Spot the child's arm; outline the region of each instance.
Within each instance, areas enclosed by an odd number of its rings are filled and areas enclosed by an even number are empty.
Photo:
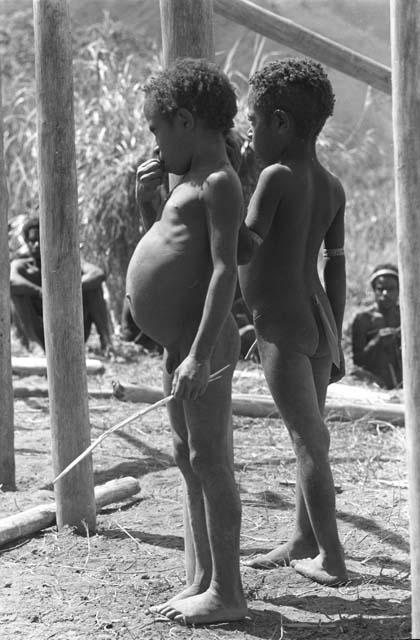
[[[281,165],[276,164],[265,168],[261,173],[254,193],[250,201],[245,222],[241,227],[239,232],[238,249],[238,264],[245,264],[249,262],[265,238],[271,226],[274,215],[280,202],[280,195],[284,186],[284,182],[287,177],[289,170]]]
[[[158,211],[159,207],[156,207],[156,195],[164,180],[164,175],[162,162],[155,158],[144,161],[137,169],[136,176],[136,190],[135,195],[145,231],[147,231],[154,223],[158,216]]]
[[[343,189],[340,184],[340,197],[341,203],[332,224],[328,230],[324,240],[324,255],[325,259],[324,272],[324,282],[326,291],[332,310],[335,320],[338,334],[340,353],[340,370],[333,366],[331,382],[337,381],[344,376],[345,372],[344,358],[341,347],[342,329],[346,297],[346,273],[344,247],[344,238],[345,234],[344,225],[345,197]]]
[[[237,270],[236,253],[238,232],[242,209],[242,195],[239,181],[235,176],[235,182],[232,182],[232,177],[220,172],[209,177],[203,187],[203,199],[206,210],[212,265],[212,271],[200,323],[188,356],[181,364],[175,372],[173,385],[174,393],[184,399],[195,399],[205,391],[210,373],[210,359],[220,332],[231,310],[237,281]]]

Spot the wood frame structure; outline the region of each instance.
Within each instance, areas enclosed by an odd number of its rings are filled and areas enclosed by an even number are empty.
[[[412,600],[412,638],[420,638],[420,427],[419,422],[420,400],[420,333],[419,329],[420,307],[419,285],[420,265],[420,138],[418,129],[420,121],[420,97],[419,88],[420,66],[420,0],[391,0],[391,43],[393,86],[393,123],[398,253],[400,278],[405,414],[409,488],[409,512]]]
[[[90,444],[90,431],[83,326],[77,195],[73,93],[72,55],[69,9],[66,0],[34,0],[35,58],[37,113],[39,192],[40,200],[40,233],[44,323],[49,390],[53,467],[56,476]],[[83,533],[87,527],[91,532],[95,532],[96,520],[92,460],[90,456],[55,486],[58,528],[67,525],[75,526]]]
[[[41,228],[47,358],[49,371],[54,470],[56,475],[90,443],[81,305],[80,262],[78,246],[77,193],[75,166],[70,27],[66,0],[34,0],[38,113]],[[420,271],[420,138],[417,131],[420,118],[420,99],[417,88],[420,71],[420,0],[391,0],[392,83],[398,242],[401,284],[404,378],[408,458],[412,580],[412,638],[420,637],[420,437],[418,417],[420,402],[420,351],[418,278]],[[391,93],[391,74],[388,68],[255,5],[247,0],[214,0],[214,10],[228,18],[387,93]],[[177,56],[214,57],[212,0],[160,0],[164,53],[166,64]],[[92,463],[89,459],[59,484],[57,492],[57,524],[80,524],[84,519],[92,531],[95,527],[95,505],[93,487]],[[11,367],[7,341],[7,297],[0,296],[0,374],[8,416],[0,425],[0,457],[5,444],[6,456],[0,458],[0,465],[9,464],[8,479],[14,483],[14,460],[10,450],[13,410],[10,406]],[[5,184],[2,129],[0,121],[0,256],[6,255],[7,195]],[[3,291],[8,272],[2,257],[0,265],[0,282]],[[70,352],[67,346],[70,341],[75,348]]]
[[[14,424],[14,401],[12,379],[11,352],[10,323],[10,269],[8,235],[8,194],[4,158],[3,141],[2,94],[1,71],[0,65],[0,484],[3,490],[15,490]]]
[[[354,51],[277,14],[262,8],[247,0],[214,0],[214,8],[217,13],[262,35],[310,57],[314,58],[326,65],[367,84],[387,94],[391,94],[391,72],[390,68]]]

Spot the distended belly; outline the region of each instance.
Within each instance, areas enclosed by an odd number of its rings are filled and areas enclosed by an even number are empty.
[[[180,251],[175,250],[158,238],[149,237],[146,235],[138,244],[129,264],[126,281],[126,292],[134,320],[141,330],[160,344],[167,347],[176,344],[187,327],[196,322],[200,316],[208,283],[202,261],[196,252]]]

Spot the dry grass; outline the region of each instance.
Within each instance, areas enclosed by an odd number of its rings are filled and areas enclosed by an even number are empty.
[[[332,440],[331,459],[337,491],[337,516],[350,574],[350,583],[338,589],[319,587],[287,568],[264,572],[241,568],[251,618],[240,623],[186,629],[149,613],[148,605],[164,600],[181,588],[184,580],[180,475],[171,458],[171,434],[165,410],[161,408],[105,440],[94,452],[95,483],[130,474],[140,479],[141,493],[121,504],[103,508],[97,518],[98,535],[85,538],[52,527],[27,540],[12,543],[10,549],[2,549],[0,618],[3,638],[79,640],[187,638],[223,640],[227,636],[243,640],[292,638],[363,639],[408,640],[410,629],[410,595],[407,499],[404,430],[367,421],[330,421]],[[295,462],[288,435],[279,420],[234,417],[235,469],[243,506],[241,558],[269,548],[286,539],[293,525]],[[16,402],[16,445],[18,492],[0,495],[5,515],[51,499],[52,479],[47,402],[44,398]],[[91,384],[110,389],[113,378],[159,386],[161,358],[147,356],[131,346],[121,347],[116,361],[107,364],[104,376],[91,379]],[[136,410],[137,406],[114,399],[105,404],[103,400],[90,401],[92,440]],[[235,392],[249,391],[249,378],[235,381]],[[246,368],[255,372],[259,366],[250,363]]]

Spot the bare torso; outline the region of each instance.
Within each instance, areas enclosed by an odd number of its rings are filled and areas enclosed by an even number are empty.
[[[279,204],[274,214],[270,229],[253,260],[239,270],[241,288],[246,302],[253,314],[255,324],[261,335],[270,341],[281,342],[298,351],[311,355],[316,351],[319,339],[319,327],[322,322],[321,313],[335,332],[335,322],[328,299],[319,279],[317,266],[320,247],[330,226],[342,203],[342,190],[337,179],[316,162],[313,166],[282,167],[279,175],[281,180]]]
[[[135,322],[146,334],[165,347],[169,347],[178,343],[183,333],[197,326],[200,320],[212,269],[205,209],[200,199],[200,185],[188,183],[180,183],[174,190],[164,207],[161,216],[140,241],[132,257],[128,268],[126,289]]]

